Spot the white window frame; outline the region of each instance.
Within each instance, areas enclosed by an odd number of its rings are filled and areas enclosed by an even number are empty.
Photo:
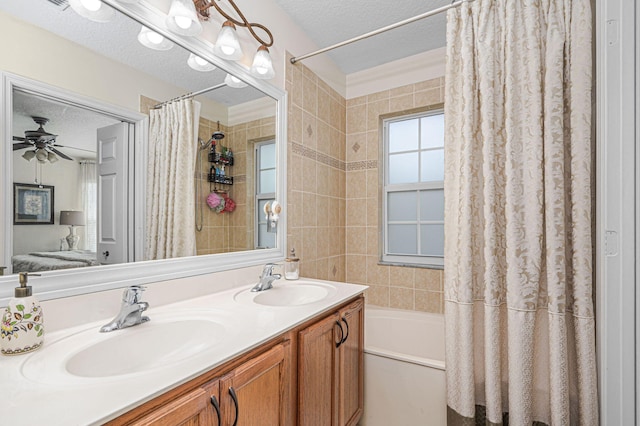
[[[260,177],[263,170],[269,170],[261,168],[260,148],[265,145],[275,144],[275,140],[273,139],[262,141],[254,144],[255,174],[255,204],[254,209],[255,213],[253,218],[254,222],[254,233],[255,249],[264,249],[259,244],[259,225],[266,225],[266,218],[263,212],[260,208],[260,201],[275,201],[276,196],[275,192],[267,193],[260,193],[259,190],[261,187]]]
[[[439,181],[418,183],[389,185],[388,181],[389,175],[389,124],[393,122],[415,119],[436,115],[442,115],[444,112],[442,108],[438,108],[422,112],[391,117],[383,120],[383,156],[382,199],[382,218],[381,227],[382,242],[381,257],[382,263],[428,267],[442,269],[444,265],[444,256],[406,255],[390,254],[388,248],[389,239],[388,235],[388,194],[394,192],[416,192],[416,197],[422,190],[444,189],[444,181]],[[421,200],[417,199],[417,221],[405,222],[409,224],[416,224],[417,233],[421,225],[438,224],[443,224],[445,221],[421,221],[419,212]],[[414,152],[442,149],[438,147],[425,150],[418,149]],[[418,233],[417,243],[419,253],[421,241]],[[421,176],[421,161],[418,165],[418,176]],[[392,224],[403,224],[403,222],[397,221]]]

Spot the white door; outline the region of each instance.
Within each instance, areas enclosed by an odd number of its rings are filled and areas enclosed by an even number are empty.
[[[128,262],[128,226],[127,199],[128,177],[127,156],[129,141],[130,123],[118,123],[97,130],[97,171],[98,203],[97,258],[101,265]]]

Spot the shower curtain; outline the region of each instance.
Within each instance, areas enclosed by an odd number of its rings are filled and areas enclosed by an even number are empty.
[[[445,102],[446,137],[445,142],[445,303],[448,424],[502,424],[597,425],[598,415],[592,263],[592,121],[592,20],[589,0],[477,0],[448,11]]]
[[[149,143],[147,161],[146,248],[145,255],[148,260],[189,256],[196,255],[194,183],[197,128],[199,121],[199,104],[191,99],[185,99],[166,104],[159,109],[151,109],[150,117]]]

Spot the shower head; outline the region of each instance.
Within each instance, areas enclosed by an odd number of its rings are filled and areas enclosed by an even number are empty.
[[[212,135],[212,139],[217,140],[215,141],[223,139],[225,136],[224,132],[217,130],[219,131],[215,131]]]

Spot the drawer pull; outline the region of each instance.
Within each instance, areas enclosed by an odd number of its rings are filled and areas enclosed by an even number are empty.
[[[337,348],[343,343],[344,339],[344,330],[340,321],[335,321],[336,325],[340,328],[340,337],[338,341],[337,343],[336,341],[336,348]]]
[[[239,415],[239,409],[237,396],[235,391],[233,387],[229,387],[229,393],[234,403],[235,407],[235,418],[233,424],[233,426],[237,426],[238,419]]]
[[[342,339],[340,343],[345,343],[349,336],[349,325],[345,316],[344,318],[343,316],[342,321],[346,326],[346,334],[343,339]]]
[[[211,396],[211,398],[210,400],[216,412],[218,423],[217,421],[217,426],[221,426],[221,416],[219,404],[217,399],[215,396]]]

